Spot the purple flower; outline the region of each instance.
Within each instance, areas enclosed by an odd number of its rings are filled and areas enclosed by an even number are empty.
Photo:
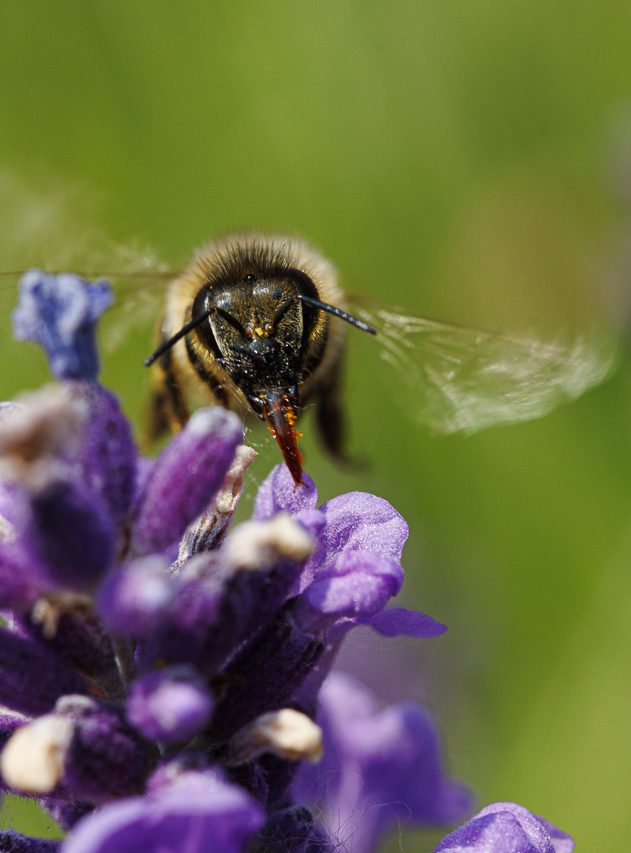
[[[444,774],[434,725],[423,708],[407,703],[385,708],[351,679],[329,674],[347,633],[362,625],[383,636],[435,637],[446,628],[425,614],[390,605],[403,586],[402,551],[408,532],[406,523],[385,499],[355,491],[318,506],[317,488],[307,476],[299,489],[284,464],[276,467],[259,489],[252,520],[230,527],[254,451],[242,446],[243,430],[236,416],[222,409],[199,410],[155,460],[141,457],[115,397],[99,384],[94,323],[111,298],[106,285],[31,272],[24,278],[21,304],[15,314],[16,334],[42,343],[60,384],[0,408],[0,607],[7,621],[0,629],[0,700],[9,710],[0,721],[0,769],[4,787],[38,799],[68,833],[62,844],[63,853],[222,851],[325,853],[343,842],[348,850],[370,853],[395,820],[444,825],[463,818],[470,804],[467,790]],[[50,851],[57,843],[0,833],[0,850]]]
[[[302,765],[294,783],[294,791],[297,801],[313,806],[331,835],[354,850],[374,850],[385,832],[396,825],[443,825],[452,823],[470,810],[471,794],[461,784],[446,777],[443,771],[435,725],[425,710],[416,704],[408,703],[381,708],[369,691],[346,675],[334,673],[325,682],[320,692],[317,720],[324,732],[324,758],[319,766]]]
[[[489,805],[472,818],[464,825],[443,839],[433,853],[571,853],[574,847],[571,837],[540,817],[530,812],[522,806],[508,802]]]

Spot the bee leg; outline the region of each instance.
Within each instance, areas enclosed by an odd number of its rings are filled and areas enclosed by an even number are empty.
[[[329,376],[327,382],[321,388],[316,399],[316,421],[319,435],[326,449],[334,459],[346,463],[352,462],[351,457],[347,454],[345,445],[347,436],[346,423],[341,396],[341,372],[339,363]]]
[[[174,372],[171,352],[166,352],[155,369],[148,409],[148,414],[143,439],[143,445],[151,444],[166,433],[179,431],[187,421],[190,415],[182,389],[182,385]]]

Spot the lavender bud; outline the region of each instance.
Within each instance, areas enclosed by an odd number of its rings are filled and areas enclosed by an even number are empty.
[[[56,705],[55,715],[73,723],[73,736],[64,755],[63,787],[78,799],[98,804],[117,798],[140,793],[143,789],[154,758],[147,746],[127,721],[121,706],[78,697],[66,697]]]
[[[218,407],[196,411],[182,431],[175,436],[156,462],[146,482],[133,532],[132,545],[138,554],[164,551],[177,542],[191,522],[207,508],[225,478],[237,448],[243,438],[243,428],[237,416]]]
[[[20,302],[13,315],[14,335],[19,340],[29,340],[40,344],[47,353],[51,372],[59,379],[82,379],[95,380],[100,372],[95,339],[95,326],[99,317],[112,301],[110,286],[104,280],[91,284],[72,274],[52,275],[33,270],[26,273],[20,281]]]
[[[206,686],[191,668],[172,667],[160,672],[147,674],[133,684],[127,704],[127,714],[130,721],[145,737],[167,744],[188,741],[203,729],[212,714],[213,701]]]

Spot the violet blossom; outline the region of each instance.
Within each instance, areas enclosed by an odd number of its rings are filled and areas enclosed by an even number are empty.
[[[308,477],[298,489],[284,465],[277,466],[260,487],[251,521],[230,527],[253,451],[243,445],[243,429],[236,416],[220,408],[200,409],[155,460],[141,457],[116,398],[98,383],[98,356],[94,340],[95,322],[112,300],[107,284],[32,272],[23,277],[21,301],[14,317],[16,336],[42,344],[58,384],[2,407],[0,422],[0,606],[7,622],[0,630],[1,770],[3,789],[38,799],[67,834],[61,843],[0,831],[0,851],[91,853],[231,851],[316,853],[336,849],[372,853],[391,826],[451,826],[470,812],[471,793],[444,772],[435,725],[422,707],[407,703],[383,709],[357,682],[330,671],[344,637],[361,624],[383,636],[436,637],[446,628],[425,614],[389,605],[403,583],[401,556],[408,525],[385,499],[355,491],[319,505],[315,485]],[[518,807],[502,807],[498,813],[485,810],[436,849],[511,853],[520,831],[534,853],[568,853],[569,838]]]

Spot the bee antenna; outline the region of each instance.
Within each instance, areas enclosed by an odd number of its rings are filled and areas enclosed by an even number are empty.
[[[205,310],[202,314],[195,318],[185,325],[169,339],[162,342],[158,348],[147,358],[144,361],[144,366],[149,367],[176,343],[205,320],[216,311],[214,306]]]
[[[308,296],[301,294],[297,295],[301,302],[331,314],[352,325],[360,330],[373,335],[377,335],[377,330],[363,321],[346,312],[341,309]]]

